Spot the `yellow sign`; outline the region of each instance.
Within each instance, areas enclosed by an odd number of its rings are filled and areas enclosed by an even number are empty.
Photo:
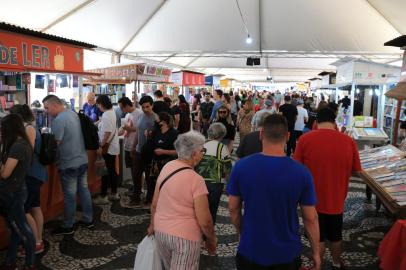
[[[64,70],[64,57],[63,52],[60,46],[57,46],[56,49],[56,54],[54,56],[54,66],[56,70]]]
[[[231,83],[231,81],[227,79],[222,79],[224,80],[220,80],[220,87],[230,87]]]

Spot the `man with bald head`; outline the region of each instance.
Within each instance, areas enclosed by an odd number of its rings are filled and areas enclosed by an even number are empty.
[[[97,122],[102,114],[102,113],[98,108],[96,105],[96,97],[94,93],[92,92],[88,92],[86,97],[87,101],[83,106],[83,110],[86,115],[94,122]]]

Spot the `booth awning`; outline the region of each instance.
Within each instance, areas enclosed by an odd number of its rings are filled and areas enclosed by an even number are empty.
[[[396,87],[390,90],[386,93],[385,94],[387,97],[392,98],[399,100],[405,100],[406,98],[406,82],[399,82],[396,86]]]

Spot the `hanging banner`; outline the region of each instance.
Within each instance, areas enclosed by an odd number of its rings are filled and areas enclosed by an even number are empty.
[[[220,87],[224,87],[224,88],[232,86],[231,85],[231,81],[228,79],[222,79],[224,80],[220,80]]]
[[[213,85],[213,81],[214,77],[212,76],[206,76],[205,79],[205,85],[209,85],[209,86]]]
[[[37,38],[30,37],[18,34],[6,32],[0,32],[0,69],[5,70],[27,70],[56,71],[76,73],[83,72],[83,50],[82,48]]]
[[[200,86],[205,85],[205,81],[204,74],[187,72],[182,72],[183,74],[183,81],[182,85],[187,86]]]

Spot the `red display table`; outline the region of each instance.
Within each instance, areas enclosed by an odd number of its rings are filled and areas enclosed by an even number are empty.
[[[381,261],[380,268],[384,270],[402,270],[406,269],[406,220],[398,220],[392,227],[386,235],[379,246],[378,255]]]
[[[63,213],[63,194],[61,188],[60,180],[58,172],[55,166],[48,166],[48,180],[41,188],[41,207],[44,215],[45,221],[49,221]],[[88,171],[88,183],[90,191],[93,193],[99,190],[101,183],[100,178],[96,177],[96,170],[94,165],[96,156],[96,151],[88,151],[89,166]],[[8,242],[9,234],[2,217],[0,217],[0,250],[6,247]]]

